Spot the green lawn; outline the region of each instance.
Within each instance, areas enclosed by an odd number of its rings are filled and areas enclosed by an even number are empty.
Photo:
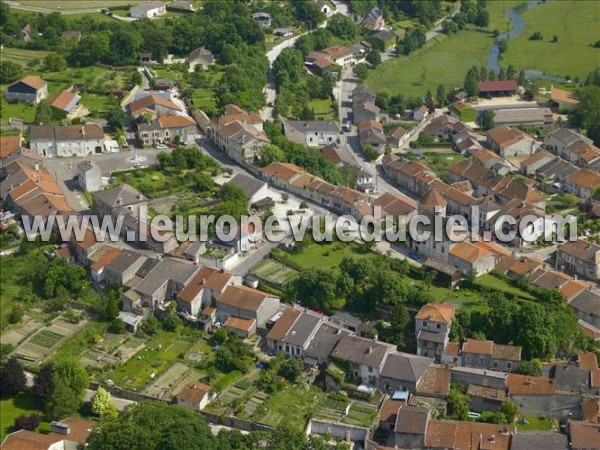
[[[528,423],[524,425],[520,425],[517,419],[517,426],[518,430],[525,431],[547,431],[558,430],[558,420],[551,418],[539,418],[527,416],[526,415],[525,419]]]
[[[258,277],[280,286],[284,286],[298,274],[298,271],[276,261],[272,259],[268,259],[253,268],[252,273]]]
[[[369,75],[365,81],[365,85],[377,91],[387,90],[392,94],[402,93],[407,96],[423,96],[428,89],[435,93],[438,84],[443,84],[448,91],[463,84],[466,72],[471,66],[484,64],[495,40],[490,34],[464,31],[451,36],[441,35],[427,42],[424,47],[408,56],[401,56],[393,58],[383,63],[375,70],[370,71]]]
[[[167,332],[161,331],[159,334],[149,341],[145,348],[132,357],[125,363],[106,375],[106,379],[112,379],[119,386],[124,388],[137,390],[141,389],[171,366],[180,356],[184,356],[192,346],[192,342],[174,332]]]
[[[13,424],[16,418],[22,415],[30,415],[36,412],[43,416],[42,406],[29,392],[23,392],[12,398],[0,400],[0,441],[4,440],[5,436],[11,432]]]
[[[512,286],[505,281],[490,274],[487,274],[477,279],[477,282],[479,285],[506,293],[511,294],[526,300],[536,300],[531,294],[513,286]]]
[[[308,107],[314,111],[315,115],[315,119],[320,120],[335,120],[334,113],[332,107],[332,103],[330,99],[315,99],[308,102]]]
[[[20,254],[13,254],[1,257],[0,264],[0,321],[4,323],[13,303],[20,298],[20,294],[23,283],[22,279],[30,270],[28,259],[24,256]]]
[[[549,74],[585,78],[589,72],[597,68],[600,62],[600,52],[591,45],[600,39],[600,9],[598,3],[594,1],[587,2],[575,1],[560,1],[547,3],[525,11],[522,15],[526,25],[523,31],[518,37],[509,40],[508,50],[503,59],[502,66],[511,64],[520,69],[536,69],[541,70]],[[531,41],[527,39],[535,32],[539,32],[544,36],[542,41]],[[555,34],[559,40],[555,43],[550,42]]]
[[[302,267],[312,267],[323,270],[336,270],[344,257],[365,257],[371,255],[371,253],[362,253],[359,245],[353,242],[352,243],[338,242],[340,241],[326,244],[320,244],[312,243],[305,246],[301,252],[293,252],[289,253],[278,249],[273,250],[275,253],[279,252],[287,257],[295,264]]]
[[[511,25],[507,15],[508,11],[517,5],[527,3],[523,0],[491,0],[487,2],[487,10],[489,14],[489,23],[487,28],[490,30],[497,30],[501,33],[505,32],[511,29]]]

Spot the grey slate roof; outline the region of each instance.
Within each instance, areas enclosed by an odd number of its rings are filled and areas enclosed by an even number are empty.
[[[294,323],[282,341],[297,346],[304,347],[310,335],[318,324],[321,318],[313,314],[303,312]]]
[[[130,267],[137,261],[141,258],[147,260],[145,256],[137,252],[133,251],[122,251],[116,258],[106,265],[106,269],[110,270],[117,273],[122,273]]]
[[[285,128],[289,127],[301,133],[327,132],[334,133],[339,132],[339,127],[337,123],[333,121],[316,120],[314,121],[297,121],[287,120],[283,123]]]
[[[340,340],[332,353],[332,356],[360,365],[375,367],[380,367],[385,359],[387,354],[392,351],[393,346],[379,342],[354,336],[343,336]]]
[[[245,191],[248,198],[250,198],[260,190],[260,189],[268,183],[266,183],[255,178],[240,173],[231,179],[231,184],[232,183],[240,187]]]
[[[327,359],[343,335],[347,335],[348,332],[339,328],[326,323],[323,323],[319,328],[308,346],[305,350],[305,354],[322,359]]]
[[[198,270],[198,267],[183,260],[168,257],[161,260],[144,278],[134,289],[142,295],[153,295],[165,282],[173,281],[183,285],[187,283]]]
[[[413,382],[417,382],[425,371],[434,360],[432,359],[408,354],[398,353],[393,353],[388,355],[381,373],[381,376],[393,379]]]
[[[95,161],[87,160],[81,162],[77,165],[78,169],[82,171],[83,172],[87,172],[94,169],[98,168],[99,170],[99,167]]]
[[[550,371],[553,376],[553,382],[557,389],[573,392],[579,392],[583,389],[584,391],[589,388],[590,378],[590,370],[572,366],[556,366]]]
[[[118,205],[123,206],[134,204],[143,201],[147,201],[147,198],[141,194],[138,190],[127,184],[123,184],[112,189],[94,192],[93,195],[94,201],[99,201],[112,207],[114,207]],[[119,198],[122,200],[118,203]]]
[[[520,431],[512,436],[511,445],[511,450],[531,450],[535,449],[554,450],[565,450],[569,448],[567,435],[556,432],[532,431]]]
[[[585,314],[589,314],[596,313],[596,315],[600,315],[600,296],[594,293],[590,290],[584,290],[571,301],[568,305]]]

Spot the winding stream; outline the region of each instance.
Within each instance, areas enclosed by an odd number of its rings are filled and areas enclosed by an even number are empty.
[[[497,40],[514,38],[521,34],[525,27],[525,23],[521,16],[522,13],[541,4],[548,3],[538,0],[518,5],[507,12],[507,16],[512,26],[511,30],[505,33],[498,35]],[[498,72],[500,69],[500,52],[497,44],[494,45],[489,54],[487,62],[487,68]],[[525,74],[527,78],[546,79],[556,81],[565,81],[565,79],[561,77],[548,75],[539,70],[531,69],[533,70],[526,70]]]

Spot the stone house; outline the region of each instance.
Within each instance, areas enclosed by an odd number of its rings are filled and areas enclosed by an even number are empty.
[[[256,114],[249,114],[245,112],[240,108],[234,105],[227,105],[225,108],[225,114],[211,121],[211,125],[209,129],[209,135],[217,147],[237,162],[242,164],[251,163],[259,159],[259,155],[261,147],[270,142],[263,129],[262,119]]]
[[[267,348],[274,352],[282,352],[289,356],[294,356],[303,357],[306,349],[323,323],[323,316],[309,310],[303,311],[293,308],[287,308],[276,322],[267,335]]]
[[[36,126],[30,126],[28,132],[29,136],[30,148],[42,157],[80,157],[100,153],[102,152],[104,143],[104,134],[103,130],[100,126],[93,124],[85,124],[83,125],[53,126],[44,125]]]
[[[382,392],[407,391],[415,395],[417,390],[417,386],[428,367],[433,363],[434,359],[397,352],[388,354],[382,369],[379,380],[379,388]]]
[[[190,72],[194,71],[196,66],[201,65],[205,71],[209,66],[214,65],[215,62],[213,54],[208,50],[203,47],[198,47],[190,53],[186,59],[187,64]]]
[[[286,137],[293,142],[312,147],[319,147],[328,145],[339,141],[339,126],[336,122],[330,121],[295,121],[283,119],[283,126]]]
[[[77,175],[79,186],[86,192],[93,192],[102,189],[102,182],[101,171],[97,163],[91,160],[83,161],[77,165],[78,172]]]
[[[586,200],[591,198],[594,192],[600,185],[600,176],[597,172],[586,169],[580,169],[567,177],[565,187],[567,191],[577,196]]]
[[[600,295],[597,294],[590,290],[584,290],[570,301],[569,301],[568,305],[573,308],[576,315],[579,319],[595,327],[600,328]]]
[[[557,267],[566,272],[581,276],[588,279],[595,280],[600,280],[600,245],[579,238],[577,241],[568,241],[559,247],[557,253]]]
[[[518,129],[505,126],[501,126],[488,131],[487,138],[487,142],[491,149],[498,153],[501,156],[508,159],[521,160],[528,158],[535,153],[538,147],[533,138],[527,134]]]
[[[347,379],[377,384],[387,356],[395,350],[395,346],[381,342],[349,335],[343,335],[331,354],[331,358],[334,363],[337,359],[343,361],[349,371],[346,375]]]
[[[207,266],[201,268],[191,281],[177,294],[177,299],[180,311],[194,317],[203,309],[208,306],[212,306],[215,302],[217,297],[225,291],[227,287],[239,282],[239,278],[226,271],[213,268]]]
[[[476,368],[508,372],[515,371],[519,367],[521,359],[521,348],[510,345],[506,345],[496,344],[492,341],[480,341],[471,339],[467,339],[463,344],[462,348],[461,363],[464,367]]]
[[[221,294],[216,297],[217,320],[224,324],[230,316],[235,316],[248,319],[255,319],[257,329],[266,329],[266,324],[279,308],[280,300],[277,296],[255,289],[239,285],[241,286],[230,286]]]
[[[425,357],[433,358],[437,361],[440,361],[445,348],[449,340],[450,330],[454,315],[454,306],[450,304],[435,304],[429,303],[421,308],[415,317],[415,333],[417,341],[417,355]]]
[[[138,190],[127,184],[123,184],[111,189],[99,191],[92,193],[93,202],[93,206],[98,214],[102,217],[106,215],[113,215],[122,214],[124,210],[128,210],[136,216],[140,216],[140,210],[147,207],[147,198],[141,194]]]
[[[203,410],[208,404],[214,396],[210,387],[197,381],[192,381],[184,386],[182,390],[175,396],[176,404],[179,405],[191,408],[197,411]]]

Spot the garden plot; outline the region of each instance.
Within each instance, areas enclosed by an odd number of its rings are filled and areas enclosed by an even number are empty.
[[[244,407],[244,411],[248,416],[252,416],[258,408],[262,406],[269,397],[268,394],[261,391],[257,391],[247,402]]]
[[[268,259],[261,263],[253,269],[252,273],[257,277],[276,285],[283,287],[299,274],[296,270],[271,259]]]
[[[11,344],[16,347],[20,343],[25,339],[35,333],[39,330],[44,327],[43,323],[35,319],[28,319],[27,315],[24,319],[24,323],[16,328],[11,329],[3,334],[0,338],[0,342],[3,344]]]
[[[53,350],[63,344],[65,340],[73,335],[88,322],[84,319],[77,324],[71,324],[59,318],[55,318],[51,325],[50,325],[33,334],[21,345],[16,349],[15,354],[17,357],[25,361],[35,363],[39,362]]]
[[[176,363],[166,371],[142,392],[146,395],[162,399],[168,399],[175,395],[182,389],[184,385],[192,381],[199,379],[201,374],[197,371],[181,363]]]

